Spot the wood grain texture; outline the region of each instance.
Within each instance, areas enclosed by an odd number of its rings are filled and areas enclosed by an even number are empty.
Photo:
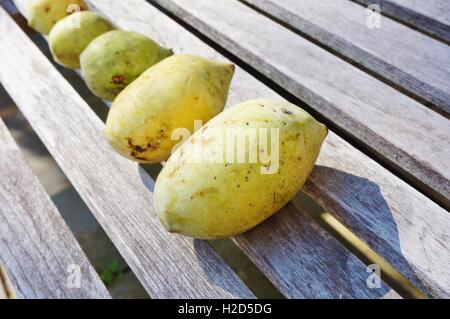
[[[399,298],[397,294],[384,284],[380,289],[369,289],[366,284],[367,273],[366,266],[328,234],[320,230],[317,225],[303,214],[299,214],[291,209],[286,209],[280,212],[281,223],[277,232],[273,232],[273,236],[264,240],[264,234],[275,225],[269,221],[264,225],[258,228],[252,233],[257,238],[247,245],[243,240],[235,239],[249,254],[251,249],[259,249],[260,253],[253,253],[253,258],[259,265],[263,266],[270,278],[287,297],[323,297],[329,298],[342,296],[348,298]],[[207,56],[214,59],[224,59],[219,54],[191,35],[178,25],[144,1],[135,0],[126,2],[92,1],[88,2],[92,8],[100,11],[119,26],[125,29],[138,31],[152,37],[168,47],[174,47],[177,52],[187,51]],[[238,88],[230,97],[231,102],[236,102],[240,99],[257,95],[267,89],[248,74],[238,68],[236,78]],[[296,234],[298,229],[302,229],[309,236]],[[286,250],[282,251],[277,247],[281,244],[286,246]],[[338,271],[332,266],[340,263]],[[315,251],[320,245],[322,252]],[[195,245],[200,245],[201,241],[195,241]],[[277,267],[282,264],[286,265],[282,268]],[[275,93],[271,92],[272,96],[276,97]],[[297,260],[301,261],[300,268]],[[315,289],[309,287],[314,285]]]
[[[311,177],[306,189],[316,187],[321,190],[312,190],[310,195],[317,200],[331,203],[326,207],[341,209],[346,216],[346,226],[357,232],[361,238],[370,244],[377,247],[377,252],[403,270],[403,274],[423,290],[434,295],[446,295],[450,289],[450,272],[446,266],[449,261],[448,232],[445,227],[450,227],[450,214],[441,208],[334,134],[330,132],[323,146],[319,163],[330,168],[326,171],[317,168]],[[278,215],[257,227],[252,232],[235,238],[237,243],[269,277],[286,296],[302,296],[309,293],[308,287],[301,284],[303,282],[329,282],[325,287],[329,287],[328,296],[337,296],[339,288],[331,288],[334,282],[351,282],[352,273],[344,273],[349,279],[338,279],[331,272],[325,277],[326,272],[318,273],[314,271],[315,267],[305,266],[299,268],[297,260],[303,246],[312,248],[318,240],[312,237],[308,242],[294,230],[303,228],[308,219],[299,217],[303,215],[288,210]],[[166,16],[141,0],[130,0],[126,3],[103,0],[89,0],[90,7],[101,12],[123,29],[135,30],[146,34],[164,46],[173,48],[175,52],[198,54],[213,59],[224,59],[220,55]],[[262,97],[281,99],[276,93],[237,66],[227,106],[248,99]],[[306,254],[307,262],[313,263],[316,258],[316,265],[337,263],[334,254],[313,253],[314,249],[307,249],[311,255]],[[333,182],[338,185],[337,189],[331,189],[326,185],[322,188],[320,179],[327,179],[334,167]],[[426,230],[426,238],[422,242],[414,239],[424,233],[421,228],[431,224],[441,225]],[[389,193],[393,189],[397,190],[392,196],[386,197],[386,205],[378,207],[385,193]],[[380,232],[385,222],[395,226]],[[372,216],[384,211],[386,220]],[[347,193],[355,193],[360,195],[348,197]],[[276,268],[283,264],[282,272]],[[356,290],[353,295],[364,293]],[[386,206],[391,208],[386,215]],[[252,236],[249,240],[245,241],[246,236]],[[411,226],[409,221],[414,221],[415,225]],[[281,246],[286,250],[280,252]],[[360,179],[364,182],[353,182]]]
[[[236,0],[211,2],[206,0],[193,0],[188,2],[181,0],[154,0],[159,4],[183,19],[302,100],[349,134],[357,138],[386,161],[393,164],[401,171],[424,183],[433,190],[431,195],[444,206],[450,209],[450,127],[450,121],[419,103],[301,37]]]
[[[237,245],[242,248],[261,270],[271,278],[276,286],[287,296],[295,298],[382,298],[395,299],[400,297],[397,293],[384,284],[378,289],[370,289],[367,285],[368,274],[366,266],[362,264],[360,260],[350,253],[329,234],[315,222],[299,207],[290,203],[268,220],[257,227],[233,239]]]
[[[376,4],[380,5],[383,14],[391,17],[413,28],[430,35],[450,45],[450,4],[448,0],[430,0],[426,1],[420,0],[352,0],[365,6],[372,4]]]
[[[450,214],[406,183],[390,174],[379,164],[352,148],[342,139],[328,138],[327,148],[323,149],[316,166],[303,190],[314,199],[383,257],[424,292],[430,295],[440,297],[450,298],[450,271],[445,265],[450,264]]]
[[[113,151],[102,135],[104,125],[72,87],[57,71],[39,50],[4,11],[0,9],[0,61],[9,61],[0,67],[0,81],[23,113],[71,182],[148,292],[154,298],[194,297],[213,298],[221,297],[228,298],[238,297],[249,298],[254,296],[228,266],[207,243],[172,235],[165,231],[154,214],[153,201],[153,180],[139,169],[138,165],[122,157]]]
[[[310,37],[325,47],[367,70],[422,102],[445,116],[450,118],[450,46],[427,36],[386,17],[380,20],[380,28],[368,28],[367,22],[371,12],[356,3],[346,0],[332,0],[324,1],[304,0],[300,1],[292,0],[277,1],[273,0],[242,0],[263,11],[302,34]]]
[[[90,263],[49,197],[27,164],[21,152],[0,118],[0,260],[6,269],[15,293],[20,298],[110,298],[109,293]],[[71,266],[79,267],[80,273],[80,288],[70,286]]]

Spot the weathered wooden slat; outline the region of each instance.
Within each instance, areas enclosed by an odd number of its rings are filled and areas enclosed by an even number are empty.
[[[203,0],[193,0],[188,2],[180,0],[162,1],[154,1],[183,19],[305,102],[318,112],[352,136],[358,139],[387,163],[395,165],[396,169],[415,181],[425,191],[442,205],[450,209],[450,121],[382,82],[262,15],[236,0],[214,2]]]
[[[297,298],[401,298],[398,294],[384,284],[377,289],[370,289],[367,283],[369,275],[367,268],[361,261],[348,251],[298,207],[290,203],[268,220],[257,227],[244,234],[233,238],[237,245],[242,248],[255,263],[273,282],[286,296]]]
[[[347,226],[358,233],[361,238],[377,248],[378,253],[402,270],[403,274],[425,291],[435,295],[446,295],[450,289],[450,270],[446,270],[449,259],[448,233],[445,228],[450,226],[450,215],[441,208],[334,134],[330,132],[322,149],[319,164],[330,168],[328,170],[316,168],[305,189],[313,189],[309,194],[317,200],[330,203],[327,207],[334,209],[339,207],[346,216]],[[287,295],[292,294],[292,286],[281,287],[280,282],[288,283],[295,278],[297,282],[324,281],[323,274],[319,276],[300,271],[296,259],[301,246],[306,245],[293,229],[304,227],[296,224],[306,223],[305,219],[300,219],[299,214],[286,212],[280,214],[283,225],[269,220],[251,232],[252,240],[245,241],[246,234],[236,239],[237,244],[260,266],[274,283]],[[173,48],[175,52],[187,52],[204,56],[213,59],[223,59],[220,55],[166,16],[141,0],[117,1],[113,3],[107,0],[89,0],[90,7],[101,12],[123,29],[135,30],[146,34],[165,46]],[[238,67],[232,83],[228,105],[256,97],[280,98],[276,93]],[[386,204],[381,211],[386,212],[386,206],[391,208],[386,221],[374,218],[373,214],[384,196]],[[326,184],[322,187],[322,178],[326,179],[330,172],[336,172],[333,177],[338,189],[329,188]],[[314,254],[314,248],[308,260],[319,259],[318,264],[323,263],[328,254]],[[423,232],[418,230],[430,224],[441,225],[426,230],[427,234],[423,241],[418,240]],[[385,223],[398,225],[383,231],[378,231]],[[281,264],[285,265],[282,272],[278,272],[276,267]],[[281,245],[293,255],[279,251]],[[298,289],[297,296],[308,293]],[[280,229],[272,236],[268,236],[274,229]],[[366,183],[353,183],[354,180],[366,181]],[[347,192],[360,195],[348,197]],[[329,283],[341,279],[329,278]],[[335,287],[328,295],[335,295]],[[410,221],[414,221],[415,227],[410,226]],[[394,192],[388,197],[384,194]],[[361,293],[355,289],[354,294]],[[443,241],[444,245],[436,244]],[[318,240],[312,237],[313,242]]]
[[[363,7],[353,2],[346,0],[332,0],[324,1],[304,0],[300,1],[292,0],[277,1],[273,0],[245,0],[243,1],[266,13],[304,35],[308,36],[334,52],[367,70],[422,102],[445,116],[450,118],[450,46],[427,36],[386,17],[380,20],[380,28],[369,28],[368,23],[372,14]]]
[[[350,148],[348,144],[340,139],[328,140],[330,147],[322,151],[316,167],[303,190],[370,246],[423,291],[429,295],[450,298],[450,271],[443,266],[450,263],[450,214],[403,181],[389,174],[381,165],[369,159],[362,153]]]
[[[14,291],[19,298],[110,298],[109,293],[90,263],[49,197],[27,164],[21,152],[0,118],[0,260],[7,270]]]
[[[415,29],[419,30],[436,38],[450,45],[450,4],[448,0],[429,0],[425,1],[421,0],[352,0],[365,6],[372,4],[379,4],[383,15],[389,16]]]
[[[169,234],[163,228],[154,213],[153,202],[153,180],[139,169],[137,164],[123,158],[114,152],[103,137],[102,130],[104,125],[95,114],[71,86],[57,71],[39,50],[4,11],[0,8],[0,61],[6,61],[0,69],[0,81],[16,103],[88,206],[150,295],[155,298],[192,297],[212,298],[217,297],[237,297],[250,298],[254,296],[234,273],[207,243]]]
[[[395,298],[400,297],[384,284],[378,289],[369,289],[366,284],[367,273],[366,268],[358,259],[329,235],[319,229],[313,221],[303,214],[299,214],[291,209],[285,209],[279,215],[283,216],[278,232],[274,232],[272,237],[267,240],[255,240],[248,244],[241,240],[237,239],[238,244],[249,252],[252,246],[262,251],[257,254],[253,253],[254,259],[260,265],[264,266],[265,272],[287,297],[328,297],[367,298],[384,297]],[[183,46],[188,43],[189,52],[206,55],[214,59],[223,59],[220,55],[191,35],[178,25],[144,1],[128,1],[130,2],[90,1],[91,7],[99,10],[117,24],[125,29],[138,31],[149,35],[157,39],[162,36],[177,46],[178,52],[185,51],[179,45]],[[239,85],[237,92],[231,96],[232,102],[245,97],[244,93],[257,95],[260,89],[265,90],[264,86],[238,68],[236,75]],[[259,238],[264,238],[264,233],[267,233],[267,227],[271,228],[273,224],[269,221],[266,226],[259,228],[252,233]],[[278,254],[271,249],[281,242],[286,244],[286,250]],[[335,268],[328,267],[317,270],[316,268],[325,265],[335,265],[340,264],[338,272]],[[300,236],[294,231],[301,227],[308,236]],[[282,272],[275,268],[278,264],[286,264]],[[154,30],[159,26],[165,26],[161,33]],[[294,260],[287,252],[295,254]],[[315,249],[320,246],[321,252]],[[148,20],[154,21],[149,25]],[[346,264],[339,263],[347,260]],[[317,287],[312,290],[309,286]],[[292,229],[290,225],[297,225]],[[299,265],[296,260],[302,261]],[[275,97],[276,93],[270,92]]]

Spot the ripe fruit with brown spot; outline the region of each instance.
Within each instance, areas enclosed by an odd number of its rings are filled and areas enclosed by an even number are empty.
[[[80,56],[80,63],[83,76],[88,86],[95,95],[103,99],[112,100],[129,84],[142,74],[145,70],[169,56],[173,54],[172,50],[163,48],[146,36],[135,32],[118,30],[114,30],[101,35],[92,41]]]
[[[153,163],[165,160],[170,156],[172,150],[179,142],[180,134],[189,134],[193,132],[195,119],[206,122],[223,110],[228,94],[230,83],[234,73],[234,65],[227,63],[222,63],[191,55],[181,54],[172,56],[164,60],[150,68],[124,90],[115,100],[109,112],[105,128],[105,135],[114,149],[127,158],[143,163]]]
[[[169,159],[160,173],[156,182],[154,194],[156,211],[162,223],[169,231],[200,239],[215,239],[237,235],[255,226],[282,208],[300,189],[310,175],[320,151],[321,146],[327,134],[327,128],[300,108],[287,102],[261,99],[247,101],[229,108],[211,120],[178,148]],[[231,133],[235,133],[236,140],[224,138]],[[245,155],[243,162],[238,160],[239,152]],[[230,152],[236,155],[229,158]]]

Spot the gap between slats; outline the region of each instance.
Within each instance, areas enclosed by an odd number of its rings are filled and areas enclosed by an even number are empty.
[[[294,206],[302,207],[308,214],[330,233],[350,251],[356,255],[359,259],[367,265],[379,265],[382,279],[387,283],[404,298],[423,299],[429,298],[398,271],[392,265],[379,255],[368,245],[360,239],[350,230],[341,223],[328,212],[326,211],[305,193],[301,192],[293,200]]]
[[[0,207],[0,226],[2,230],[0,242],[1,251],[4,255],[0,257],[11,275],[12,281],[12,286],[19,296],[25,298],[110,298],[109,293],[83,252],[47,193],[27,164],[21,151],[1,118],[0,121],[0,157],[1,163],[0,176],[0,201],[4,203]],[[75,289],[64,284],[67,276],[67,267],[74,264],[79,266],[83,279],[83,285]],[[0,276],[3,280],[3,285],[11,295],[11,283],[7,278],[6,272],[2,270],[0,264]]]
[[[1,263],[1,258],[0,261],[0,299],[16,299],[17,297],[13,289],[12,285],[4,267]]]

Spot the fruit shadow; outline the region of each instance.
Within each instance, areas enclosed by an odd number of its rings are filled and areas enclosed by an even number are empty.
[[[350,229],[356,236],[371,247],[377,253],[388,261],[391,265],[416,286],[420,290],[427,293],[428,289],[421,281],[402,252],[402,245],[396,220],[378,184],[366,178],[351,174],[329,167],[317,165],[314,169],[308,181],[303,189],[307,194],[316,194],[318,203],[344,225]],[[333,198],[338,198],[344,201],[338,204]],[[334,194],[332,198],[324,193],[325,188],[328,194]],[[396,287],[397,292],[401,292],[402,287]],[[314,185],[321,185],[320,189]]]
[[[366,242],[376,251],[382,251],[384,256],[390,256],[389,260],[394,267],[423,291],[428,291],[402,254],[398,228],[392,213],[377,184],[367,179],[325,166],[316,166],[309,180],[304,187],[304,192],[312,194],[319,194],[321,208],[315,203],[308,207],[308,202],[301,201],[301,208],[309,212],[319,207],[320,213],[324,208],[330,211],[343,225],[352,225],[351,230],[360,238]],[[321,254],[336,255],[336,264],[328,270],[321,270],[322,276],[337,276],[344,279],[348,278],[347,274],[360,269],[364,270],[364,274],[357,274],[348,282],[342,281],[341,287],[334,288],[343,293],[330,296],[326,291],[320,291],[320,284],[313,281],[304,284],[309,288],[301,288],[312,291],[305,291],[302,295],[311,298],[319,296],[323,298],[335,298],[352,296],[356,287],[362,286],[358,281],[369,276],[365,268],[354,267],[353,262],[348,257],[351,252],[345,252],[330,235],[317,236],[317,232],[325,232],[307,214],[298,210],[290,203],[279,212],[248,232],[238,237],[246,242],[247,246],[252,245],[252,253],[267,258],[265,251],[272,251],[269,255],[276,258],[276,263],[283,263],[284,257],[286,266],[294,261],[302,271],[318,271],[317,267],[321,267]],[[243,293],[239,289],[231,288],[218,273],[220,268],[210,264],[211,259],[205,257],[205,245],[209,245],[206,241],[194,239],[193,243],[198,262],[212,283],[238,296]],[[149,174],[155,181],[161,168],[161,165],[140,165],[140,173],[146,187],[152,192],[154,191],[154,182],[148,178]],[[347,199],[344,207],[336,206],[335,202],[315,187],[316,183],[321,183],[321,190],[328,188],[339,198]],[[378,288],[375,295],[381,298],[390,292],[384,284],[382,288]],[[289,247],[289,242],[302,243],[303,247],[299,249]],[[349,206],[353,209],[352,214],[348,212]],[[284,251],[294,249],[288,255]],[[398,293],[401,288],[393,287]],[[386,234],[384,238],[379,234]]]
[[[237,237],[247,248],[255,260],[262,259],[266,261],[261,265],[271,276],[283,281],[287,272],[295,276],[285,285],[298,287],[287,293],[296,298],[355,298],[353,297],[389,298],[393,297],[387,284],[369,292],[366,281],[369,275],[365,266],[361,267],[354,255],[361,256],[353,249],[349,251],[334,238],[332,231],[327,232],[311,218],[310,211],[319,208],[318,214],[325,211],[310,199],[314,207],[308,207],[308,202],[300,200],[301,209],[296,209],[297,204],[290,203],[277,213],[253,229]],[[351,230],[377,252],[383,252],[383,256],[389,256],[389,263],[418,288],[423,291],[428,291],[402,253],[399,231],[394,217],[378,185],[366,178],[354,175],[325,166],[316,166],[304,190],[310,193],[320,194],[319,190],[314,188],[314,183],[321,182],[321,190],[329,186],[337,197],[347,199],[343,207],[336,207],[334,200],[324,194],[320,195],[322,207],[329,210],[343,225],[352,225]],[[412,297],[402,285],[398,285],[403,279],[399,277],[390,282],[393,289],[402,296]],[[295,277],[296,272],[305,273],[301,280]],[[322,279],[319,283],[312,273],[319,273]],[[206,275],[211,270],[209,265],[203,265]],[[327,286],[330,281],[336,285],[331,289]],[[323,265],[324,261],[333,263],[327,266]],[[275,265],[267,268],[265,262]],[[217,280],[216,276],[210,276],[212,281]],[[348,211],[349,207],[354,210],[351,215]],[[296,270],[292,269],[292,264],[296,265]],[[363,257],[359,257],[366,263]]]

